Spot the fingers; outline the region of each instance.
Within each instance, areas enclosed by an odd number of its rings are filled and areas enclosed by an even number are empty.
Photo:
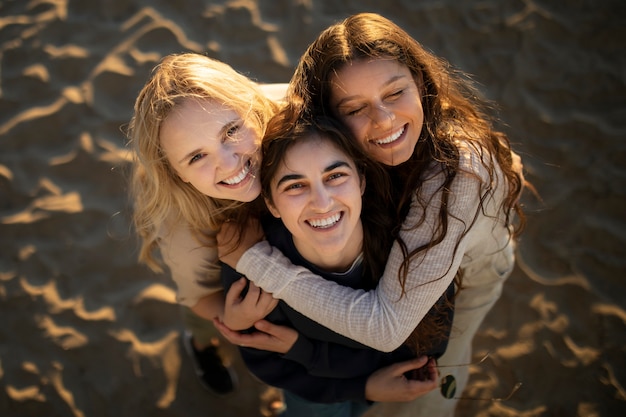
[[[395,367],[394,372],[395,375],[400,375],[412,370],[421,368],[428,363],[429,358],[425,356],[422,356],[417,358],[402,362],[397,363],[393,366]]]
[[[218,319],[213,319],[213,322],[218,331],[227,339],[230,343],[237,344],[236,338],[239,333],[233,331],[225,325]]]
[[[423,366],[427,364],[430,361],[435,361],[426,356],[421,356],[419,357],[414,359],[414,360],[418,368]]]
[[[271,327],[275,325],[274,324],[268,321],[263,319],[256,322],[254,326],[257,330],[270,334],[271,332]]]
[[[437,366],[437,363],[435,359],[430,359],[427,366],[428,366],[429,376],[429,380],[434,381],[438,381],[439,375],[439,370]]]
[[[258,349],[274,351],[274,347],[277,342],[275,342],[272,336],[262,332],[242,333],[231,330],[217,319],[213,320],[215,326],[225,339],[234,345],[242,347],[254,348]]]
[[[271,294],[263,292],[260,288],[250,282],[246,278],[242,278],[234,282],[226,295],[224,304],[223,323],[233,330],[242,330],[247,329],[253,326],[255,322],[262,319],[266,316],[276,307],[278,300],[274,300]],[[245,297],[241,297],[242,291],[245,291]],[[249,282],[247,290],[245,289]]]
[[[225,298],[226,304],[230,305],[234,304],[241,295],[241,293],[245,287],[247,282],[246,278],[243,277],[233,283],[230,288]]]
[[[260,304],[267,305],[274,299],[270,293],[265,293],[260,287],[256,286],[253,282],[249,282],[248,289],[240,304],[251,306],[256,306]],[[238,298],[240,298],[242,292],[247,285],[248,281],[244,276],[232,284],[226,296],[227,303],[231,304],[235,304]]]
[[[264,316],[270,313],[278,304],[279,300],[274,298],[271,293],[266,292],[261,290],[261,293],[258,302],[258,307],[265,312]]]
[[[271,293],[267,293],[257,286],[251,281],[245,299],[241,302],[249,307],[254,307],[258,311],[264,311],[263,317],[269,313],[278,303],[278,300],[274,299]]]
[[[268,350],[281,353],[287,353],[293,346],[296,342],[299,336],[298,332],[292,328],[285,326],[274,324],[266,320],[261,320],[255,323],[255,328],[261,333],[268,336],[268,340],[272,340],[272,346]]]
[[[406,372],[422,368],[427,364],[429,358],[421,357],[407,361],[398,363],[378,370],[369,376],[366,383],[366,399],[373,401],[382,401],[386,402],[407,401],[417,398],[437,388],[438,384],[438,380],[422,380],[408,379],[405,375]]]
[[[283,330],[284,326],[276,325],[266,320],[261,320],[254,324],[256,329],[265,333],[276,337],[280,337],[284,332],[280,332]]]
[[[261,288],[257,286],[252,282],[251,281],[246,295],[242,303],[256,305],[262,292]]]

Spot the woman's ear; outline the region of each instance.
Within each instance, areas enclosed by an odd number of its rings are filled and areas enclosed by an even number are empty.
[[[361,196],[363,196],[365,191],[366,184],[366,180],[364,175],[360,175],[360,186]]]
[[[276,208],[268,198],[264,198],[265,203],[268,209],[272,215],[276,218],[281,218],[280,214]]]

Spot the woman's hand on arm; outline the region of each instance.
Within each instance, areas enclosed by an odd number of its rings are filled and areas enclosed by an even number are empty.
[[[225,298],[223,315],[221,319],[226,326],[233,330],[244,330],[250,328],[257,322],[269,314],[278,305],[278,300],[273,298],[271,294],[264,291],[250,281],[247,291],[243,297],[241,295],[249,281],[242,277],[237,281],[232,284]]]
[[[257,332],[243,334],[230,329],[217,319],[214,319],[215,326],[228,341],[235,345],[280,353],[285,353],[289,351],[296,341],[298,337],[298,332],[290,327],[284,326],[276,325],[264,320],[259,321],[256,326],[259,331]]]
[[[241,257],[246,251],[264,238],[263,230],[257,219],[249,219],[246,226],[243,230],[243,235],[237,238],[239,230],[237,226],[229,222],[224,223],[217,234],[218,254],[220,261],[235,269],[238,262]]]
[[[422,396],[437,388],[439,384],[438,379],[438,374],[435,361],[423,356],[412,360],[398,363],[382,368],[371,374],[366,383],[366,398],[371,401],[382,402],[399,402],[410,401]],[[428,366],[428,379],[423,381],[407,379],[404,374],[409,371],[423,367]]]

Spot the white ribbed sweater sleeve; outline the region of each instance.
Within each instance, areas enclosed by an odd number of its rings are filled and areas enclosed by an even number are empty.
[[[376,289],[369,291],[351,289],[326,280],[301,267],[294,266],[281,253],[266,242],[261,242],[247,251],[237,264],[237,269],[265,290],[272,293],[306,316],[343,335],[381,351],[388,352],[398,348],[406,339],[452,281],[461,263],[468,240],[468,235],[462,240],[455,255],[455,247],[466,226],[471,224],[479,204],[479,179],[460,171],[451,187],[453,196],[449,207],[451,212],[461,220],[456,220],[451,216],[447,235],[441,243],[414,260],[411,264],[404,296],[398,280],[398,271],[403,258],[400,247],[396,244],[392,248],[384,273]],[[436,191],[441,183],[443,175],[437,175],[422,184],[422,190],[429,195],[436,193],[426,214],[427,221],[417,229],[400,231],[401,236],[409,249],[415,248],[429,241],[432,235],[432,228],[439,209],[440,193]],[[477,155],[466,153],[461,159],[462,168],[477,173],[483,179],[486,175]],[[414,201],[404,224],[413,226],[421,216],[422,208]],[[476,232],[472,228],[470,234]]]

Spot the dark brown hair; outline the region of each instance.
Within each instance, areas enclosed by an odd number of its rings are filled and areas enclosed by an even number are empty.
[[[479,99],[478,91],[468,77],[452,68],[443,60],[429,52],[405,31],[391,21],[377,14],[361,13],[347,18],[323,31],[302,56],[290,84],[288,103],[294,110],[315,117],[322,115],[333,116],[333,110],[330,104],[332,76],[348,63],[364,59],[392,59],[404,65],[409,69],[422,93],[422,105],[424,112],[424,123],[420,138],[410,159],[401,165],[389,169],[396,180],[394,204],[398,207],[398,224],[399,228],[415,194],[424,214],[429,206],[439,206],[438,223],[429,242],[410,251],[402,241],[398,239],[404,254],[404,260],[398,276],[404,292],[410,262],[415,258],[443,240],[448,230],[450,191],[450,186],[459,171],[460,142],[472,147],[480,155],[489,178],[481,181],[480,202],[474,220],[484,209],[483,204],[490,197],[497,182],[497,167],[501,169],[507,185],[507,193],[500,207],[507,226],[511,226],[512,238],[518,237],[526,221],[518,199],[525,183],[523,177],[514,167],[509,140],[504,133],[494,130],[493,121],[488,115],[489,103]],[[443,172],[445,179],[440,188],[441,194],[424,195],[419,187],[433,171]],[[425,214],[416,224],[403,227],[419,227],[425,220]],[[433,195],[441,195],[441,201],[432,201]],[[513,224],[513,212],[517,214],[517,221]],[[466,226],[465,234],[472,227],[473,223]]]
[[[314,119],[279,112],[269,123],[262,145],[261,182],[262,194],[268,201],[272,202],[271,184],[289,149],[296,143],[317,138],[331,142],[353,162],[362,178],[366,183],[361,214],[364,234],[363,238],[364,277],[366,289],[374,288],[383,272],[393,238],[388,232],[394,223],[393,211],[388,203],[390,198],[388,194],[390,187],[388,175],[380,164],[370,159],[360,148],[347,129],[333,119],[322,117]]]

